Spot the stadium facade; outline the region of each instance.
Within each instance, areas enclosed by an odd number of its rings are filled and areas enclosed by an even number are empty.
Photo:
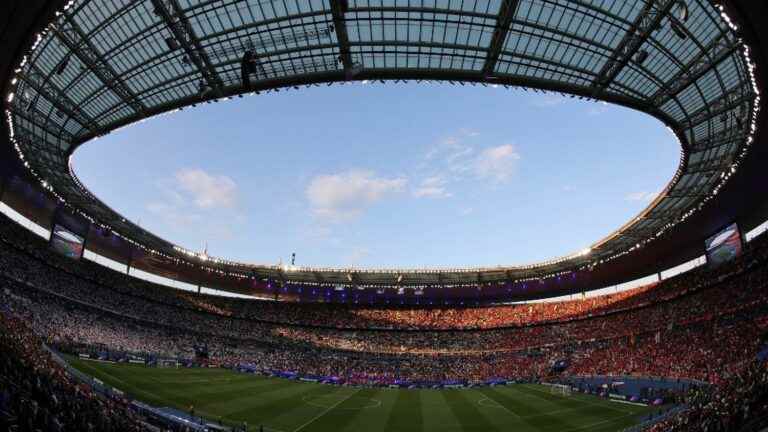
[[[764,147],[761,143],[761,70],[763,29],[750,18],[763,16],[763,5],[745,1],[710,2],[705,0],[640,2],[536,1],[493,1],[468,4],[334,1],[258,6],[243,2],[195,2],[156,0],[145,2],[7,2],[3,63],[3,201],[48,230],[65,226],[79,235],[91,251],[130,266],[196,285],[209,286],[243,294],[287,292],[297,296],[302,287],[341,287],[339,291],[370,290],[374,297],[515,300],[586,291],[658,272],[702,255],[706,239],[735,221],[743,233],[765,221],[768,211],[760,195],[765,193]],[[228,98],[272,91],[300,91],[302,86],[360,81],[432,81],[533,89],[623,105],[652,115],[672,130],[681,145],[679,169],[659,197],[633,219],[586,250],[542,263],[488,268],[446,269],[336,269],[245,264],[208,256],[173,245],[117,214],[80,184],[68,161],[79,145],[146,118]]]

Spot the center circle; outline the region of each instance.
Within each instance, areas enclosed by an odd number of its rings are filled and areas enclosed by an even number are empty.
[[[343,410],[359,410],[371,408],[376,408],[382,405],[381,401],[377,399],[355,396],[347,398],[347,396],[332,394],[317,396],[305,395],[302,399],[306,404],[317,407],[326,409],[333,408]]]

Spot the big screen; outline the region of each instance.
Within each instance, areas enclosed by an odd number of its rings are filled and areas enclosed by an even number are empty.
[[[706,248],[706,254],[709,265],[714,266],[718,266],[723,263],[731,260],[742,254],[742,243],[741,234],[736,223],[734,223],[724,229],[706,240],[705,244]]]
[[[82,257],[84,246],[84,239],[68,230],[60,225],[54,225],[51,235],[50,246],[53,250],[67,257],[75,259],[79,259]]]

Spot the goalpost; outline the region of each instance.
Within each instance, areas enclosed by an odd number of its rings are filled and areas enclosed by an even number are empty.
[[[543,385],[549,387],[550,393],[562,396],[570,396],[572,391],[570,386],[561,384],[544,383]]]
[[[157,367],[160,368],[179,368],[180,364],[179,362],[175,360],[165,359],[158,359],[157,362]]]

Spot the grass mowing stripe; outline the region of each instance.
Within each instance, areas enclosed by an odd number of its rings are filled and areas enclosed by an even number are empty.
[[[185,411],[187,406],[183,406],[173,399],[167,399],[157,394],[138,387],[134,385],[121,380],[113,375],[108,373],[101,368],[94,367],[86,361],[82,361],[77,366],[83,373],[85,369],[92,371],[91,376],[99,378],[106,383],[114,387],[119,388],[124,391],[132,394],[140,399],[157,406],[163,406],[174,407]],[[199,409],[196,413],[210,419],[216,418],[214,413]],[[124,385],[120,386],[117,385],[111,380],[118,381]]]
[[[256,395],[233,402],[223,404],[233,410],[228,413],[228,417],[238,420],[248,420],[254,423],[267,423],[285,414],[291,413],[291,418],[299,416],[297,410],[308,407],[304,401],[305,398],[317,395],[324,395],[336,392],[334,387],[318,385],[311,386],[289,381],[292,385],[283,389],[279,394],[268,394],[265,398],[260,395]]]
[[[423,421],[421,397],[421,391],[417,390],[396,390],[396,398],[386,423],[386,431],[400,432],[411,431],[423,431]]]
[[[619,420],[623,420],[633,415],[631,414],[625,414],[625,415],[610,419],[603,420],[581,426],[575,427],[561,431],[562,432],[573,432],[582,430],[586,429],[590,429],[590,431],[594,431],[595,426],[603,425],[604,424],[617,422]]]
[[[446,390],[441,393],[446,402],[460,424],[463,431],[475,431],[480,432],[497,431],[496,426],[489,422],[485,416],[479,410],[479,408],[474,401],[467,400],[466,393],[471,392],[468,390]]]
[[[562,415],[558,417],[564,419],[571,427],[564,427],[560,430],[567,431],[577,431],[589,428],[591,432],[597,426],[605,424],[609,425],[604,431],[622,429],[616,423],[620,423],[620,426],[630,426],[636,423],[635,419],[643,410],[643,408],[633,409],[619,409],[612,406],[612,402],[599,399],[594,399],[590,396],[577,394],[570,397],[555,395],[550,394],[531,385],[524,385],[517,388],[519,390],[545,400],[552,401],[559,399],[564,400],[572,400],[581,404],[580,406],[574,406],[574,410],[570,411],[568,415]],[[614,415],[606,415],[606,410],[612,410]],[[547,422],[551,424],[553,417],[547,416]]]
[[[387,414],[381,407],[382,402],[374,398],[380,391],[380,389],[374,388],[361,388],[357,392],[346,398],[332,410],[328,412],[313,423],[310,429],[318,431],[325,431],[329,430],[342,431],[352,431],[369,430],[370,424],[378,424],[384,422]]]
[[[569,404],[573,403],[577,403],[600,406],[602,408],[624,413],[633,413],[635,410],[628,409],[624,409],[612,406],[613,403],[609,401],[597,400],[592,400],[593,396],[575,394],[575,395],[567,397],[553,394],[547,392],[531,386],[521,386],[521,389],[531,395],[537,397],[556,403],[566,403],[563,401],[568,401]]]
[[[277,392],[289,387],[295,386],[297,384],[291,381],[283,382],[275,382],[267,380],[254,380],[254,382],[226,388],[222,388],[208,389],[204,387],[193,391],[192,389],[183,389],[185,394],[194,396],[202,399],[218,401],[226,401],[249,396],[256,394],[263,395],[267,393]]]
[[[494,404],[489,407],[497,407],[503,410],[513,416],[519,419],[521,415],[515,412],[508,407],[494,398],[500,396],[491,391],[493,389],[487,388],[489,389],[483,389],[477,390],[485,397],[479,400],[478,399],[478,404],[482,406],[482,401],[487,400]]]
[[[68,359],[75,367],[142,400],[158,406],[172,406],[185,411],[194,404],[197,413],[213,420],[224,419],[226,424],[240,425],[246,420],[250,426],[264,424],[266,432],[489,432],[497,431],[534,432],[615,432],[637,423],[640,416],[650,409],[618,405],[598,398],[577,394],[567,397],[552,395],[538,385],[515,385],[476,389],[450,390],[368,389],[359,390],[273,378],[239,374],[227,370],[211,369],[163,369],[132,365],[89,362]]]
[[[355,394],[361,390],[357,389],[355,392],[351,393],[346,397],[324,410],[316,416],[311,419],[305,423],[293,430],[293,432],[298,432],[314,422],[331,411],[335,408],[342,403],[347,400]]]
[[[542,430],[563,431],[573,425],[560,416],[550,414],[551,408],[557,406],[547,403],[537,402],[528,398],[521,398],[517,390],[519,390],[518,385],[513,385],[504,388],[511,391],[503,392],[495,388],[490,387],[482,389],[481,392],[485,395],[492,398],[503,406],[519,415],[519,421],[527,425],[532,429],[538,431]]]

